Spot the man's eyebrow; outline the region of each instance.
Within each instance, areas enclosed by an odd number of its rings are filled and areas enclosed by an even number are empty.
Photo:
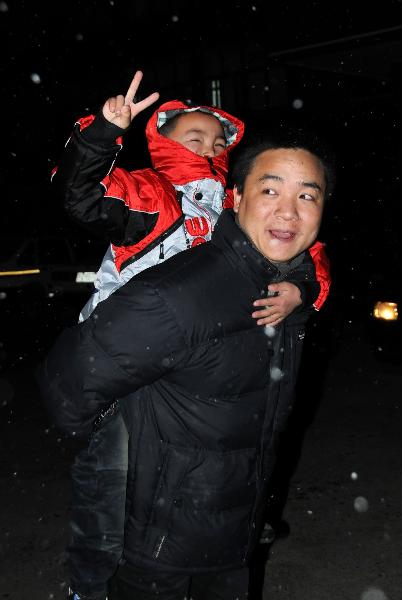
[[[317,182],[313,181],[309,182],[308,180],[307,182],[301,181],[300,183],[301,187],[309,187],[321,192],[322,192],[322,188],[321,187]]]
[[[322,192],[322,188],[321,187],[317,182],[313,181],[302,181],[298,182],[301,187],[308,187],[319,191]],[[284,182],[283,178],[277,175],[269,174],[269,173],[261,176],[258,180],[259,182],[263,182],[267,180],[273,180],[277,181]]]
[[[273,180],[282,182],[285,180],[281,177],[276,175],[270,174],[263,174],[258,180],[259,182],[263,182],[267,180]]]

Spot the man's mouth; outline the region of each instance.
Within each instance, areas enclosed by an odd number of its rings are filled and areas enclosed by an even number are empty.
[[[296,237],[296,233],[295,232],[279,230],[275,230],[271,229],[270,234],[275,238],[279,240],[282,240],[287,241],[292,240]]]

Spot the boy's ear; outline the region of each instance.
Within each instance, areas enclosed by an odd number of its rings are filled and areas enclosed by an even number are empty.
[[[233,192],[234,204],[233,208],[234,212],[238,213],[240,203],[241,201],[241,195],[238,191],[237,187],[235,186],[234,185]]]

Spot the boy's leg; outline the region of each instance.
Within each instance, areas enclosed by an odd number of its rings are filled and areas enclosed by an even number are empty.
[[[72,538],[67,549],[70,578],[70,587],[79,595],[91,597],[104,597],[106,593],[106,583],[115,572],[123,549],[128,455],[128,432],[120,413],[105,418],[100,429],[92,435],[88,447],[77,454],[72,469],[72,494],[71,528]]]
[[[147,570],[138,568],[125,564],[119,568],[115,576],[111,579],[109,589],[108,600],[189,600],[189,595],[190,577],[187,575],[172,573],[160,572],[156,570]]]
[[[240,569],[228,571],[217,572],[193,576],[191,586],[191,600],[246,600],[248,596],[249,582],[249,569],[246,567]]]

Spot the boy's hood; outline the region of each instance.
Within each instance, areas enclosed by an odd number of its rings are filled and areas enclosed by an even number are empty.
[[[244,123],[226,112],[219,108],[200,105],[190,107],[178,100],[173,100],[162,104],[153,114],[146,125],[146,134],[149,151],[153,167],[166,176],[173,185],[182,185],[189,182],[206,178],[218,180],[225,186],[228,170],[228,154],[240,141],[244,134]],[[158,132],[158,128],[175,115],[182,112],[190,112],[197,109],[213,115],[220,120],[224,129],[228,145],[223,153],[212,159],[213,171],[210,163],[206,158],[197,155],[177,142],[165,137]]]

